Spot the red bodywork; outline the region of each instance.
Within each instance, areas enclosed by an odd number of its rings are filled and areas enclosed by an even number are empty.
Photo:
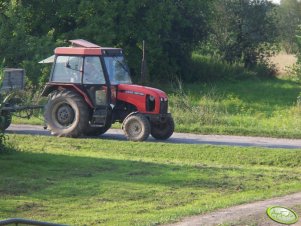
[[[166,93],[158,89],[143,86],[135,85],[123,84],[119,84],[117,90],[117,100],[123,101],[129,103],[130,103],[136,106],[138,111],[142,113],[153,114],[159,114],[160,110],[160,100],[162,99],[167,102],[167,97]],[[150,112],[146,110],[146,95],[150,95],[154,97],[156,101],[155,102],[155,107],[154,111],[150,111]]]
[[[152,115],[162,113],[159,105],[163,102],[167,102],[167,97],[166,93],[158,89],[143,86],[128,84],[121,84],[117,85],[111,85],[111,102],[114,104],[119,101],[133,105],[137,110],[139,112]],[[122,49],[116,48],[105,48],[92,43],[88,42],[84,40],[71,40],[72,47],[59,47],[55,49],[55,55],[70,55],[93,56],[98,56],[105,55],[107,51],[113,50],[122,53]],[[79,93],[84,99],[90,108],[94,108],[93,102],[87,94],[82,88],[81,84],[69,84],[65,83],[49,82],[46,86],[42,94],[44,96],[46,96],[54,90],[57,89],[70,89],[75,91]],[[154,101],[154,106],[152,110],[147,110],[147,98],[152,97]]]
[[[122,84],[111,87],[111,91],[112,101],[114,104],[116,101],[122,101],[131,104],[135,106],[139,112],[143,113],[152,114],[160,114],[160,100],[167,101],[168,98],[165,92],[154,88],[136,85]],[[91,101],[89,96],[82,90],[80,85],[74,84],[60,84],[49,82],[44,90],[42,95],[47,96],[51,92],[53,88],[60,90],[61,89],[68,89],[73,90],[81,94],[85,100],[89,107],[94,108],[93,101]],[[153,111],[147,111],[146,106],[146,101],[147,95],[152,95],[155,99],[155,107]]]

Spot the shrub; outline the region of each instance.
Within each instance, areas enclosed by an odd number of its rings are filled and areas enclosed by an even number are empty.
[[[1,130],[0,132],[0,150],[1,152],[6,150],[6,144],[5,146],[6,142],[6,138],[3,132]]]
[[[8,138],[4,133],[3,131],[0,131],[0,154],[2,153],[6,153],[11,152],[17,150],[15,146],[12,142],[8,142]]]

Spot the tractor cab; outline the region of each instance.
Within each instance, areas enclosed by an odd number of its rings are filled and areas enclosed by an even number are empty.
[[[127,137],[131,140],[145,140],[151,132],[151,125],[155,121],[163,121],[167,118],[171,118],[167,111],[167,95],[162,91],[147,87],[133,85],[130,77],[129,70],[124,57],[122,49],[118,48],[105,48],[81,39],[79,40],[71,40],[71,47],[59,47],[54,50],[55,55],[41,62],[41,63],[54,61],[49,81],[46,85],[42,95],[50,98],[45,109],[45,119],[47,126],[55,135],[76,137],[82,135],[98,135],[104,133],[110,128],[111,124],[117,121],[123,122],[131,115],[139,115],[139,118],[143,117],[143,123],[146,123],[149,128],[143,136],[132,139],[132,134]],[[130,128],[135,130],[136,136],[140,132],[138,128]],[[173,133],[173,120],[171,123]],[[168,137],[171,135],[169,130]]]

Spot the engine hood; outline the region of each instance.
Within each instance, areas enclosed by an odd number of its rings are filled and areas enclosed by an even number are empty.
[[[143,96],[147,95],[151,95],[158,98],[162,98],[167,99],[167,97],[166,93],[161,90],[154,88],[145,86],[126,84],[119,84],[118,87],[118,92],[126,93],[130,94]]]

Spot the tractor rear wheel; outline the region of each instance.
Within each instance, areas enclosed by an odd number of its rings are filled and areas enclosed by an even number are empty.
[[[135,114],[128,116],[124,121],[122,126],[126,137],[127,137],[128,140],[133,141],[142,141],[146,140],[149,136],[151,128],[150,125],[149,121],[144,115],[138,114]]]
[[[165,140],[167,139],[173,134],[175,126],[174,125],[174,121],[172,117],[168,117],[162,122],[152,122],[151,127],[151,135],[156,139],[161,140]]]
[[[107,132],[107,131],[111,126],[112,125],[108,124],[103,127],[91,127],[90,124],[84,133],[85,135],[90,136],[98,136],[103,134]]]
[[[89,110],[87,105],[81,96],[74,92],[69,90],[64,90],[62,91],[57,91],[52,94],[45,108],[45,112],[44,116],[47,127],[53,135],[65,137],[78,137],[82,135],[86,130],[88,126],[89,116]]]

